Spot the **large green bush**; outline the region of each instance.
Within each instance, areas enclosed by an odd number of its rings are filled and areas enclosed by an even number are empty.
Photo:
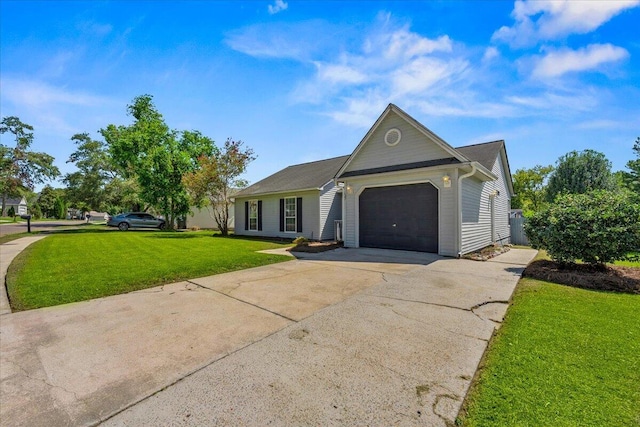
[[[550,206],[532,216],[525,225],[525,231],[533,247],[546,250],[554,260],[567,263],[579,260],[591,264],[601,264],[623,259],[631,252],[640,249],[640,205],[629,193],[619,192],[596,191],[584,194],[567,194],[558,196]]]

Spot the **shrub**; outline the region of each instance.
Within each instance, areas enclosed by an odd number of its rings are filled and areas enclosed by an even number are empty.
[[[15,210],[13,206],[11,206],[7,211],[7,216],[13,218],[16,216]]]
[[[297,246],[307,246],[309,242],[309,240],[301,235],[293,240],[293,244],[294,244]]]
[[[590,193],[561,195],[547,208],[533,215],[525,225],[525,231],[533,247],[546,250],[554,260],[565,263],[570,263],[579,260],[591,264],[602,264],[625,259],[627,254],[640,248],[640,206],[628,193],[618,192],[619,193],[598,190]]]

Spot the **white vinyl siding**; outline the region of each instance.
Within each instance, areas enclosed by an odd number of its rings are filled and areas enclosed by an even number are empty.
[[[508,214],[510,203],[510,196],[507,185],[501,155],[499,154],[491,171],[499,178],[495,181],[481,182],[474,178],[467,178],[462,181],[462,244],[461,253],[463,254],[478,250],[490,245],[494,242],[493,237],[497,243],[509,244],[510,232],[508,218]],[[494,232],[495,236],[492,236],[491,211],[491,193],[498,192],[493,201],[494,209]]]
[[[235,202],[235,234],[238,235],[291,238],[298,236],[303,236],[309,239],[318,239],[319,233],[319,191],[308,191],[304,192],[280,194],[264,195],[257,196],[262,201],[262,231],[244,230],[244,201],[253,200],[256,196],[249,197],[244,198],[238,197]],[[302,232],[280,232],[280,200],[287,197],[302,197]]]
[[[352,171],[383,167],[391,165],[405,164],[451,157],[452,156],[409,123],[392,111],[385,118],[351,161],[346,171]],[[385,133],[392,128],[398,128],[402,134],[401,141],[395,146],[388,146],[384,141]]]
[[[491,182],[482,182],[473,177],[463,179],[462,184],[462,244],[461,253],[463,254],[477,250],[487,246],[491,244],[491,218],[490,195],[493,186]]]
[[[322,240],[335,240],[335,231],[334,226],[335,220],[340,220],[342,216],[342,198],[339,187],[335,186],[333,182],[329,182],[320,193],[320,226],[319,239]]]
[[[498,181],[495,182],[495,189],[500,193],[495,199],[495,236],[497,243],[506,244],[510,243],[510,236],[509,213],[511,202],[504,165],[499,156],[498,159],[494,165],[492,172],[498,177]]]

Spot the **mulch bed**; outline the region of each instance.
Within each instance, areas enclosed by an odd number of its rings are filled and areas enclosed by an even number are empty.
[[[318,253],[336,249],[343,246],[342,242],[310,242],[305,244],[292,247],[286,250],[293,252]]]
[[[640,268],[625,267],[619,266],[608,266],[604,268],[598,268],[584,264],[561,264],[553,261],[545,260],[533,261],[525,270],[522,276],[585,289],[607,291],[632,294],[640,294]]]
[[[478,261],[486,261],[497,256],[509,251],[511,247],[504,245],[492,245],[487,247],[486,247],[481,250],[464,255],[463,258]]]

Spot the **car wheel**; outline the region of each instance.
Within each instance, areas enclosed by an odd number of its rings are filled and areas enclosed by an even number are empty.
[[[158,228],[161,230],[165,230],[166,228],[166,223],[164,222],[160,224]]]
[[[123,231],[127,231],[129,227],[129,224],[125,222],[123,222],[118,225],[119,230]]]

